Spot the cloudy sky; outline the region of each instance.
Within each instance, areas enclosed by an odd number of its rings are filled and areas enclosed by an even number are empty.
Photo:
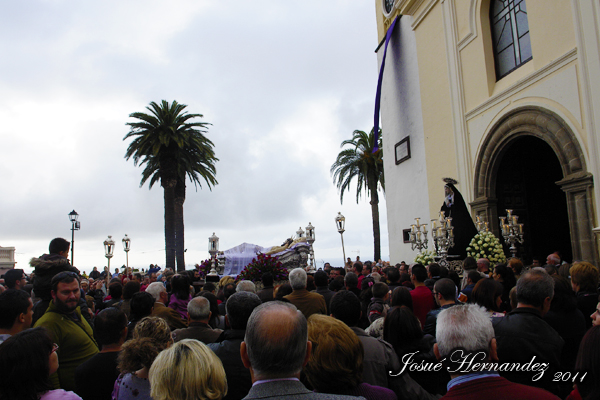
[[[80,214],[81,230],[75,232],[75,266],[85,271],[106,265],[102,242],[111,234],[118,244],[111,267],[126,263],[120,242],[125,233],[131,237],[130,266],[145,267],[152,262],[164,266],[164,215],[162,187],[139,187],[142,169],[125,160],[128,114],[144,110],[150,101],[177,100],[212,124],[207,136],[216,144],[218,184],[212,191],[188,185],[185,207],[186,263],[190,266],[207,258],[208,237],[216,231],[222,251],[245,242],[266,246],[278,245],[310,222],[316,227],[315,255],[318,263],[342,264],[341,241],[333,220],[339,210],[346,216],[345,253],[352,258],[372,259],[373,245],[370,206],[364,195],[356,205],[355,191],[347,194],[342,205],[329,172],[343,140],[350,138],[354,129],[371,130],[377,76],[375,11],[373,1],[274,0],[234,1],[213,0],[131,1],[1,1],[0,36],[0,246],[16,246],[17,266],[27,270],[29,259],[47,252],[48,241],[55,237],[72,238],[68,213],[74,209]],[[384,196],[379,196],[383,259],[389,254]]]

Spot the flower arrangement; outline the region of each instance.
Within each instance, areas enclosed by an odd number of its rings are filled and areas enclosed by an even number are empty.
[[[203,261],[202,260],[201,264],[196,264],[195,267],[198,271],[201,279],[204,279],[208,273],[210,273],[212,259],[208,259]]]
[[[243,280],[247,280],[255,282],[260,282],[263,274],[269,271],[273,276],[274,281],[280,281],[288,279],[288,273],[287,269],[283,267],[281,262],[277,261],[278,258],[267,255],[261,253],[246,266],[237,277],[236,282]]]
[[[429,265],[430,263],[434,262],[434,258],[437,254],[433,251],[428,250],[424,250],[417,255],[414,260],[415,263],[419,263],[425,266]]]
[[[506,261],[506,257],[501,244],[492,232],[487,231],[482,231],[474,236],[466,250],[468,255],[476,259],[483,258],[487,258],[492,263],[502,263]]]

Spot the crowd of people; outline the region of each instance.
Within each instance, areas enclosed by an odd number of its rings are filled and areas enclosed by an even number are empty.
[[[463,263],[461,274],[434,263],[428,265],[358,261],[336,268],[328,264],[311,275],[301,268],[292,269],[286,283],[274,282],[271,273],[264,273],[261,282],[239,281],[225,275],[218,283],[200,281],[197,271],[177,272],[152,266],[144,274],[131,271],[94,271],[84,277],[68,261],[69,242],[60,238],[51,241],[48,253],[31,261],[34,272],[28,276],[19,268],[6,272],[0,298],[0,399],[85,399],[342,399],[361,398],[372,400],[460,398],[513,399],[600,399],[600,305],[598,297],[599,269],[588,262],[564,263],[556,253],[548,256],[546,265],[525,267],[518,258],[499,265],[467,257]]]

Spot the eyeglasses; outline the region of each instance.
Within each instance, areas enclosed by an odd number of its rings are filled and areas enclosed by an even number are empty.
[[[57,351],[59,347],[59,345],[55,343],[53,343],[53,345],[51,353],[53,353]]]

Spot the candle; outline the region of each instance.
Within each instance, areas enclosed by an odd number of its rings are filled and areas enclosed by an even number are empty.
[[[480,217],[478,214],[476,217],[476,222],[479,223],[480,223]]]
[[[443,231],[442,227],[439,227],[438,230],[438,237],[442,237],[443,235]]]
[[[427,233],[427,227],[426,229],[427,224],[423,224],[422,226],[423,228],[423,232],[425,236]]]
[[[517,215],[513,215],[512,218],[513,225],[517,225],[518,220],[518,216]]]
[[[507,215],[509,220],[511,218],[513,210],[511,209],[506,209]]]
[[[452,219],[453,218],[448,218],[446,219],[447,225],[447,229],[451,229],[452,225],[451,223]]]
[[[445,217],[445,213],[444,211],[440,211],[440,221],[442,221]]]
[[[450,228],[449,232],[449,236],[451,239],[454,235],[453,234],[453,228]]]
[[[419,241],[421,237],[421,231],[417,231],[416,234]]]
[[[504,217],[500,217],[499,220],[500,218],[500,222],[501,226],[504,226],[506,218]]]
[[[489,229],[489,227],[488,222],[485,222],[485,230],[488,231]]]
[[[521,222],[519,225],[518,223],[519,229],[519,234],[523,235],[523,225]]]
[[[416,227],[413,223],[411,226],[411,231],[414,232],[416,231]]]
[[[415,218],[417,228],[418,227],[421,225],[419,224],[420,218]]]
[[[437,221],[435,220],[431,220],[431,225],[432,223],[431,227],[433,231],[434,230],[437,228]]]

